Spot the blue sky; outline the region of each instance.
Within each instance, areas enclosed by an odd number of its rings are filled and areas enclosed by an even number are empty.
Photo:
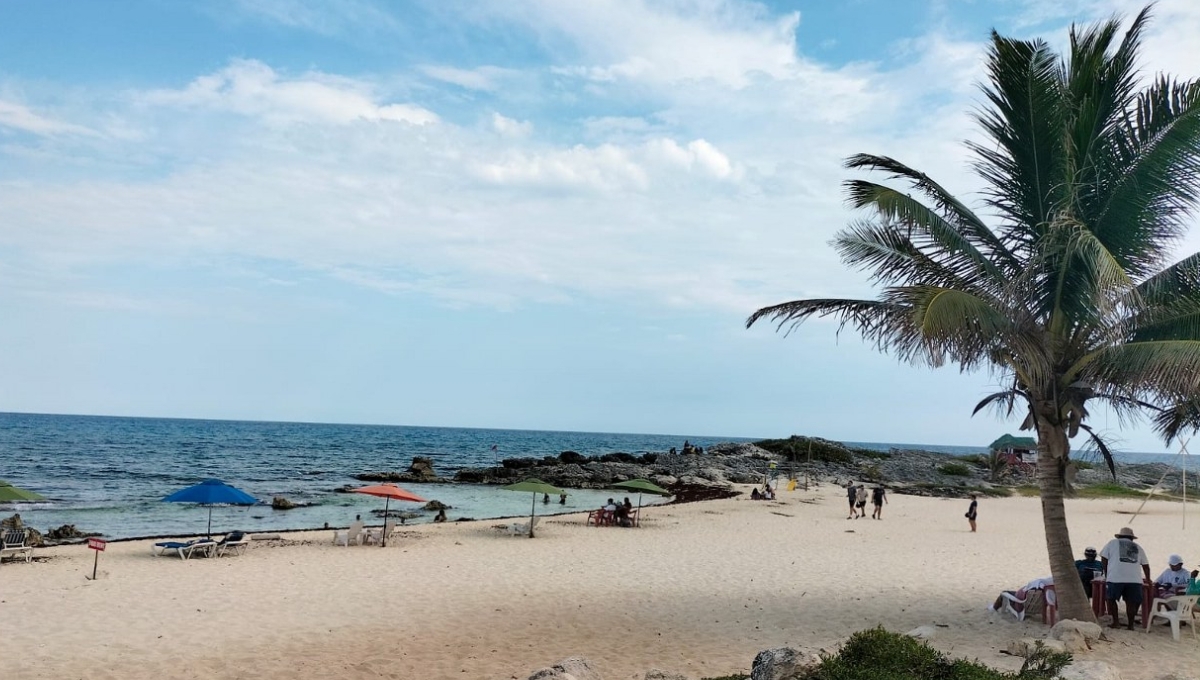
[[[1068,23],[1138,10],[1138,3],[1025,0],[870,0],[751,3],[738,0],[438,2],[256,0],[76,2],[3,4],[0,15],[0,410],[752,436],[814,434],[840,440],[982,445],[1016,425],[969,412],[995,385],[989,376],[903,367],[825,322],[810,323],[788,337],[742,323],[756,307],[797,297],[870,295],[864,276],[842,267],[827,242],[852,216],[840,201],[841,159],[856,151],[895,155],[969,197],[976,189],[961,142],[976,135],[969,120],[989,28],[1063,42]],[[1200,12],[1184,0],[1163,0],[1146,52],[1146,70],[1200,76]],[[1093,422],[1131,451],[1163,449],[1145,427],[1125,427],[1101,412]],[[1179,251],[1200,250],[1196,234]]]

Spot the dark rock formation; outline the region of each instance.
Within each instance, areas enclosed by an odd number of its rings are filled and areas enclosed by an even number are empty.
[[[281,496],[275,496],[271,503],[271,507],[275,510],[287,510],[299,507],[297,504]]]
[[[44,536],[44,542],[39,535],[39,543],[35,544],[54,544],[75,543],[82,542],[90,537],[98,537],[103,535],[101,533],[89,532],[85,532],[78,530],[73,524],[65,524],[57,528],[50,529]]]
[[[451,480],[437,476],[431,458],[418,456],[414,458],[408,469],[402,472],[376,472],[359,474],[354,477],[361,481],[391,483],[444,483]]]
[[[450,506],[437,500],[431,500],[423,506],[423,510],[434,511],[452,509],[452,506]]]

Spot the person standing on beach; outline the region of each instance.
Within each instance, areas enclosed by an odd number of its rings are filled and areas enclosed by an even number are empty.
[[[869,494],[864,485],[861,484],[857,486],[856,493],[856,504],[857,518],[865,517],[865,508],[868,501]]]
[[[1127,614],[1127,629],[1134,630],[1135,613],[1143,603],[1143,584],[1149,584],[1151,580],[1148,558],[1140,545],[1135,542],[1137,538],[1130,527],[1124,527],[1101,549],[1100,556],[1106,576],[1106,598],[1109,610],[1113,613],[1112,628],[1120,628],[1118,604],[1118,600],[1125,599]]]
[[[977,511],[977,494],[970,494],[971,502],[968,510],[965,516],[968,520],[971,532],[976,532],[977,526],[976,527]]]
[[[846,519],[852,519],[856,517],[856,507],[857,490],[853,482],[849,481],[846,487],[850,513]]]
[[[887,502],[885,488],[881,485],[877,485],[872,492],[872,497],[874,509],[872,517],[875,519],[882,520],[882,507]]]

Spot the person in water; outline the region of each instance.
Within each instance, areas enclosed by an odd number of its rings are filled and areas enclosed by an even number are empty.
[[[445,509],[439,509],[437,514],[433,520],[433,522],[437,523],[446,522],[447,520]]]

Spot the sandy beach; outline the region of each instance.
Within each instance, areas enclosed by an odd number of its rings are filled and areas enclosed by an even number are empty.
[[[642,529],[588,527],[583,514],[550,518],[540,524],[537,539],[508,537],[487,521],[412,528],[387,547],[333,547],[329,531],[285,535],[285,541],[254,544],[243,556],[184,561],[150,556],[150,542],[111,543],[100,559],[100,579],[91,583],[92,552],[77,546],[38,550],[36,563],[0,565],[0,626],[6,678],[519,678],[568,656],[586,656],[606,678],[639,678],[652,667],[699,678],[747,671],[758,650],[784,645],[832,648],[852,632],[879,625],[901,632],[923,625],[939,625],[934,647],[1005,669],[1018,669],[1021,660],[999,653],[1013,637],[1043,635],[1046,628],[1036,621],[1020,623],[985,610],[998,591],[1048,574],[1037,498],[982,499],[978,534],[967,532],[964,501],[893,495],[882,520],[846,520],[841,490],[828,485],[815,492],[784,493],[775,503],[735,499],[648,509]],[[1163,626],[1150,632],[1117,630],[1086,657],[1114,663],[1127,680],[1150,680],[1197,667],[1200,650],[1186,630],[1181,644]],[[1152,502],[1133,524],[1158,575],[1169,552],[1182,552],[1190,569],[1200,561],[1193,530],[1182,530],[1180,503]],[[1068,509],[1074,546],[1103,546],[1139,503],[1131,500],[1071,500]]]

